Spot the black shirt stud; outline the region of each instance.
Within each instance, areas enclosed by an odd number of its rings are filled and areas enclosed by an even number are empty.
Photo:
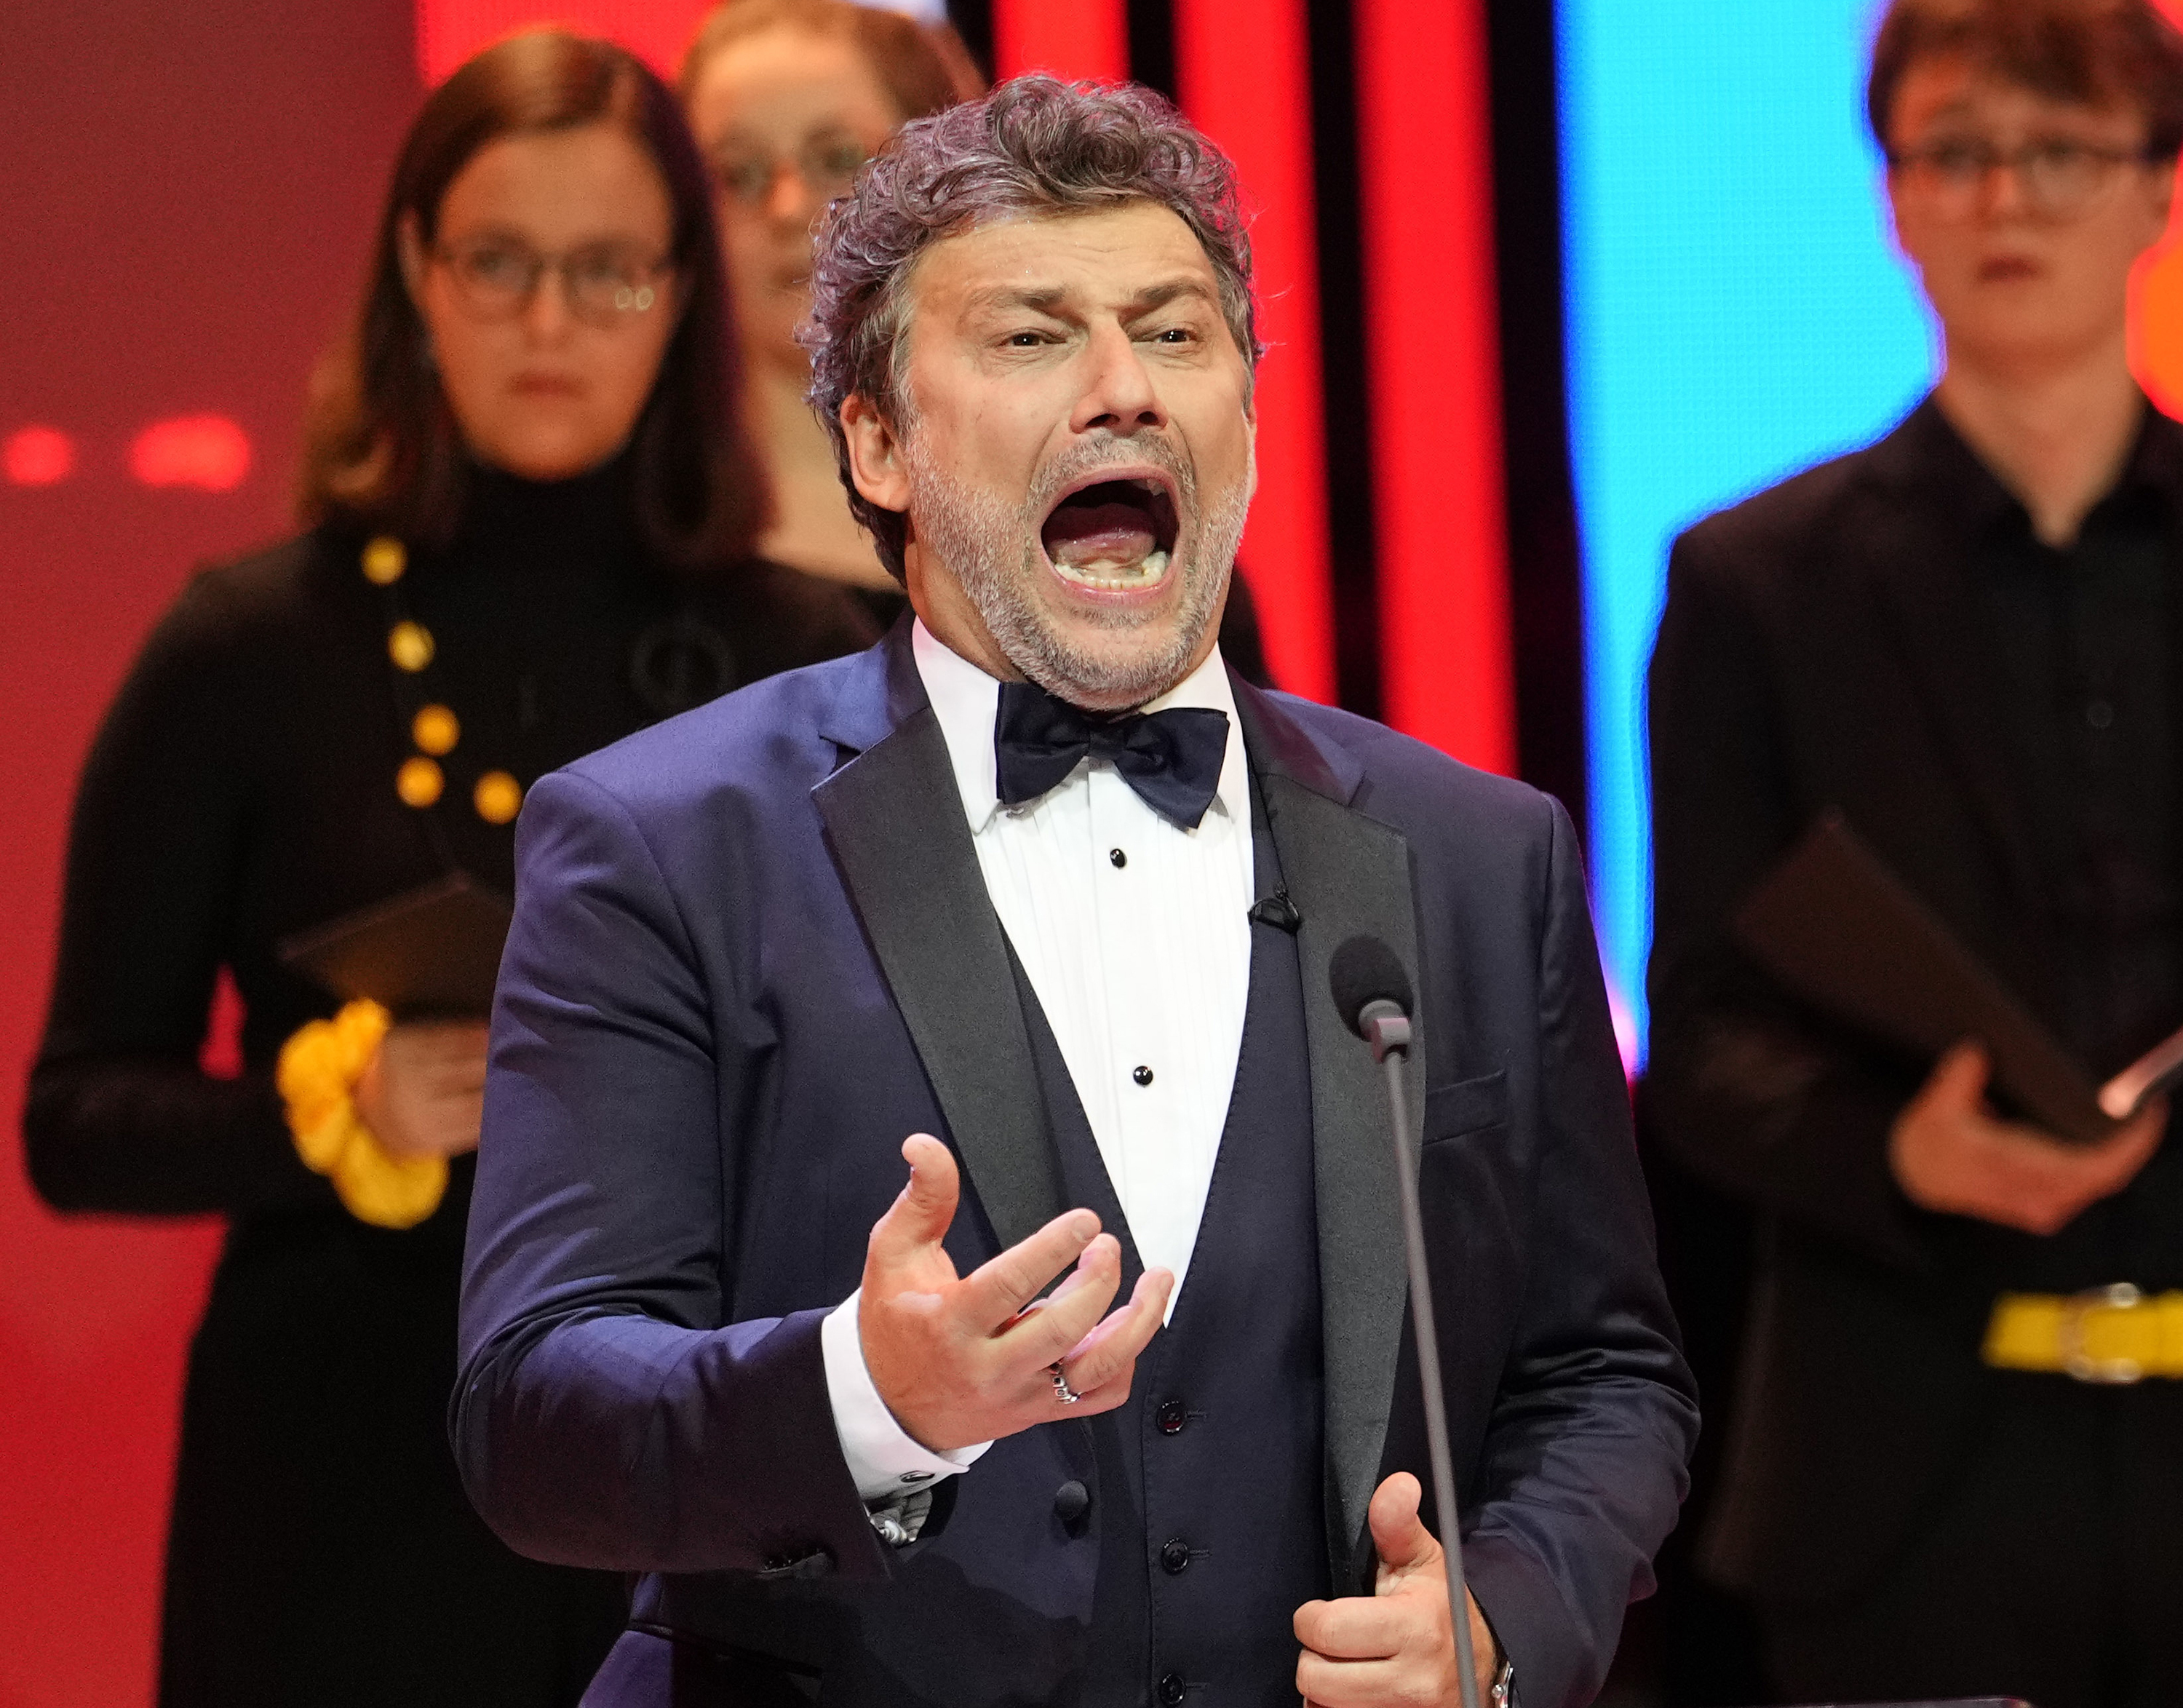
[[[1072,1536],[1080,1535],[1092,1505],[1091,1495],[1083,1483],[1072,1480],[1063,1483],[1056,1492],[1053,1505],[1055,1516]]]

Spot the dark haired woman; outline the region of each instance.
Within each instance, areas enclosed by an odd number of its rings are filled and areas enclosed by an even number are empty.
[[[814,576],[854,586],[879,619],[890,620],[907,603],[850,511],[830,438],[806,403],[809,364],[795,331],[809,310],[813,228],[819,214],[900,126],[983,92],[983,80],[953,31],[849,0],[725,0],[706,16],[686,55],[679,81],[690,120],[717,177],[719,221],[739,313],[747,412],[770,475],[776,507],[762,546],[767,558]],[[1247,588],[1239,576],[1223,618],[1223,654],[1252,682],[1267,681],[1261,637]]]
[[[471,61],[428,99],[398,163],[353,348],[318,401],[303,498],[311,530],[281,548],[197,578],[152,636],[91,752],[75,811],[56,989],[25,1118],[32,1177],[56,1207],[118,1213],[225,1213],[231,1231],[191,1359],[168,1563],[160,1700],[166,1705],[573,1703],[623,1621],[619,1580],[520,1561],[487,1533],[463,1499],[444,1435],[469,1163],[478,1131],[484,1029],[473,1020],[409,1022],[330,996],[282,957],[283,941],[453,873],[504,891],[522,788],[541,773],[747,678],[858,648],[877,630],[848,590],[748,559],[765,488],[736,414],[737,363],[706,171],[668,89],[619,49],[554,31],[508,40]],[[208,1078],[196,1065],[216,974],[226,968],[246,1007],[240,1078]]]

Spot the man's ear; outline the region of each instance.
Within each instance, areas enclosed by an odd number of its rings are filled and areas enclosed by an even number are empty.
[[[838,415],[843,430],[851,476],[860,496],[882,509],[905,513],[909,506],[910,486],[902,443],[896,431],[873,402],[860,392],[844,399]]]

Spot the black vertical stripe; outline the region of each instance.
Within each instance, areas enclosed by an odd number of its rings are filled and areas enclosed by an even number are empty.
[[[991,0],[947,0],[947,14],[982,72],[990,81],[994,72],[992,10]]]
[[[1563,315],[1562,209],[1554,8],[1535,0],[1488,0],[1487,14],[1501,376],[1519,768],[1523,778],[1560,798],[1580,825],[1586,821],[1583,646],[1580,544],[1568,440]]]
[[[1372,482],[1372,425],[1369,390],[1356,76],[1350,0],[1306,0],[1309,47],[1326,490],[1337,698],[1344,708],[1373,718],[1380,715],[1382,700],[1376,527]]]
[[[1160,92],[1172,100],[1177,97],[1176,58],[1171,0],[1125,0],[1128,57],[1131,79]]]

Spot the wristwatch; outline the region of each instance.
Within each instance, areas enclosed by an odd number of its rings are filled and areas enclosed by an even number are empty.
[[[1504,1656],[1489,1694],[1488,1700],[1491,1708],[1514,1708],[1514,1701],[1513,1662]]]

